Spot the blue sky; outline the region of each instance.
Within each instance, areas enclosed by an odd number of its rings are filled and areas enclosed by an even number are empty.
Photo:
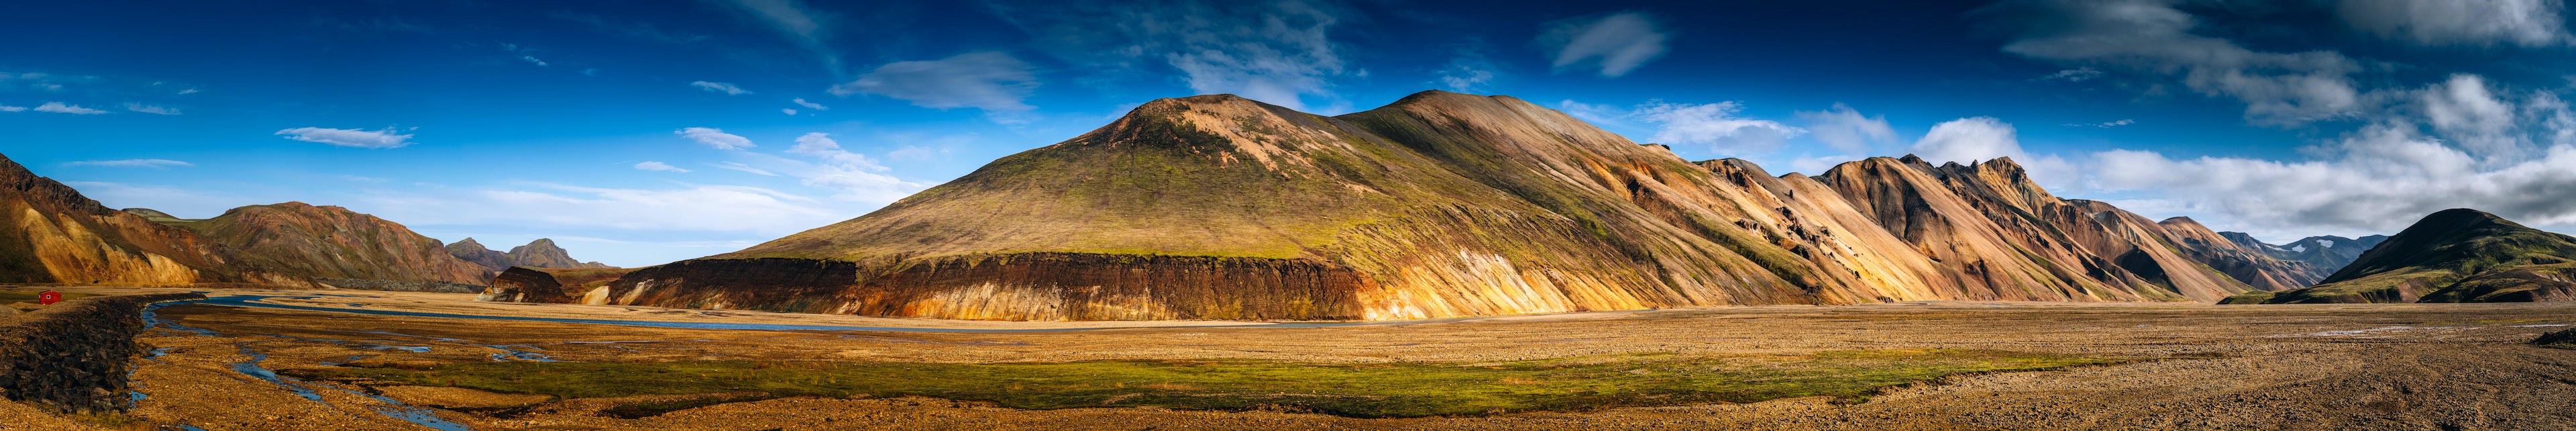
[[[1021,2],[722,0],[651,2],[84,2],[12,4],[0,18],[0,91],[1,153],[114,207],[152,207],[184,217],[209,217],[235,206],[292,201],[352,207],[449,242],[469,236],[499,247],[552,236],[580,257],[635,267],[718,253],[856,216],[1005,155],[1071,138],[1154,98],[1228,92],[1324,115],[1366,110],[1425,89],[1510,95],[1569,112],[1638,141],[1669,143],[1686,158],[1746,157],[1779,172],[1816,172],[1856,157],[1918,153],[1940,161],[2013,156],[2061,196],[2109,200],[2149,217],[2191,216],[2219,229],[2247,231],[2276,242],[2310,235],[2391,233],[2431,210],[2467,206],[2566,232],[2576,213],[2576,119],[2565,102],[2576,67],[2561,1],[2483,0],[1738,2],[1051,1]]]

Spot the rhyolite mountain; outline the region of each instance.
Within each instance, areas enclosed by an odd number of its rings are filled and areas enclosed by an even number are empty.
[[[548,238],[540,238],[526,245],[515,247],[508,252],[493,251],[472,238],[467,238],[445,246],[446,251],[458,258],[476,264],[496,274],[514,266],[522,266],[538,268],[613,268],[608,265],[596,262],[582,262],[570,257],[568,251],[561,248]]]
[[[2526,227],[2485,212],[2468,209],[2449,209],[2431,214],[2359,255],[2357,259],[2314,286],[2290,291],[2250,293],[2227,299],[2227,303],[2510,302],[2576,300],[2576,248],[2576,238]]]
[[[1327,118],[1223,94],[1158,100],[1074,139],[1006,157],[866,215],[730,253],[634,270],[588,291],[513,292],[496,285],[486,298],[971,319],[1052,320],[1137,319],[1299,319],[1378,320],[1710,305],[1837,304],[1922,300],[2215,301],[2247,290],[2302,287],[2313,270],[2236,244],[2186,219],[2157,222],[2100,202],[2055,198],[2009,159],[1964,165],[1882,157],[1847,163],[1820,175],[1774,176],[1743,160],[1685,161],[1661,145],[1639,145],[1561,113],[1516,99],[1431,91],[1368,111]]]
[[[293,281],[290,276],[249,271],[233,262],[230,250],[183,229],[162,224],[131,213],[110,209],[56,181],[39,176],[0,155],[0,282],[23,283],[108,283],[147,286],[187,285],[201,283]]]

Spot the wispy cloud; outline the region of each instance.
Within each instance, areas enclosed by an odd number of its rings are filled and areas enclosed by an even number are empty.
[[[790,108],[783,108],[779,110],[784,114],[792,116],[799,113],[796,109]]]
[[[123,105],[126,110],[136,112],[163,115],[180,115],[181,113],[178,109],[137,103],[127,103]]]
[[[730,5],[752,20],[779,32],[817,56],[831,70],[838,74],[841,67],[840,54],[824,42],[830,31],[826,23],[832,19],[831,15],[809,8],[798,0],[723,0],[722,3]]]
[[[1591,69],[1606,77],[1622,76],[1665,53],[1667,33],[1660,29],[1651,15],[1641,12],[1621,12],[1604,15],[1563,20],[1547,24],[1538,42],[1550,52],[1553,69],[1558,72]]]
[[[2065,126],[2076,127],[2110,128],[2131,125],[2135,123],[2133,119],[2124,119],[2120,120],[2095,123],[2070,123],[2064,124]]]
[[[1834,149],[1848,153],[1864,153],[1879,144],[1893,142],[1896,138],[1896,133],[1883,116],[1865,116],[1846,105],[1837,102],[1829,110],[1816,112],[1802,111],[1795,113],[1796,117],[1806,124],[1806,129],[1812,132],[1815,139]]]
[[[68,162],[63,164],[69,166],[133,167],[162,168],[177,166],[195,166],[191,163],[183,161],[162,159],[123,159],[119,160],[97,160]]]
[[[31,108],[19,106],[0,105],[0,112],[20,112],[27,111]]]
[[[730,83],[702,81],[694,81],[689,85],[708,91],[724,93],[730,95],[738,95],[751,94],[752,92]]]
[[[1435,72],[1437,83],[1452,91],[1464,93],[1478,93],[1498,77],[1497,66],[1488,58],[1482,50],[1472,46],[1458,48],[1450,60],[1439,71]]]
[[[2102,77],[2104,72],[2088,67],[2078,67],[2080,68],[2063,70],[2033,79],[2035,81],[2055,81],[2082,82]]]
[[[1332,34],[1353,12],[1323,1],[1228,1],[1180,0],[1145,3],[1071,1],[1041,2],[993,7],[1008,21],[1038,36],[1038,48],[1091,74],[1083,79],[1096,83],[1167,74],[1147,68],[1168,67],[1180,72],[1188,88],[1200,94],[1228,93],[1289,108],[1329,114],[1347,109],[1347,103],[1332,88],[1332,78],[1353,74]]]
[[[829,107],[816,103],[809,102],[801,98],[795,98],[791,100],[795,104],[807,108],[820,111],[821,110],[829,110]]]
[[[2563,4],[2555,0],[2453,0],[2431,1],[2405,0],[2342,0],[2337,3],[2337,15],[2352,28],[2388,39],[2430,46],[2461,45],[2480,46],[2506,44],[2535,47],[2567,44],[2572,39],[2564,27]]]
[[[103,114],[108,113],[108,111],[83,107],[74,105],[69,105],[62,102],[48,102],[34,108],[35,111],[57,113],[86,115]]]
[[[691,172],[691,170],[680,168],[658,161],[646,161],[632,165],[634,169],[649,171],[658,171],[682,173],[686,173]]]
[[[754,167],[737,162],[727,162],[717,164],[709,165],[717,168],[737,171],[759,175],[776,177],[781,175],[770,171]]]
[[[524,55],[520,58],[525,61],[541,67],[549,66],[549,63],[545,61],[532,56],[526,56]]]
[[[986,51],[962,54],[939,60],[909,61],[890,63],[879,67],[853,81],[831,87],[830,93],[843,96],[865,93],[885,96],[907,101],[917,106],[942,109],[967,107],[991,111],[1024,111],[1034,108],[1022,102],[1039,85],[1030,65],[1003,53]]]
[[[415,135],[398,133],[391,127],[378,130],[369,130],[304,127],[280,130],[274,134],[298,141],[314,142],[346,147],[381,149],[397,148],[413,144],[410,140]]]
[[[726,133],[720,129],[703,127],[689,127],[675,131],[674,134],[690,139],[698,143],[717,149],[737,150],[756,147],[750,139],[737,135]]]

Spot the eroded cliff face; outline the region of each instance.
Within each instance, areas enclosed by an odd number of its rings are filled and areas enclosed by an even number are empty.
[[[2244,278],[2273,283],[2270,262],[2248,261],[2242,278],[2204,263],[2228,249],[2191,246],[2216,235],[2162,224],[2102,204],[2058,199],[2040,189],[2008,162],[1932,167],[1916,161],[1879,158],[1844,165],[1828,175],[1775,177],[1740,159],[1690,163],[1659,146],[1636,144],[1555,111],[1510,98],[1427,91],[1378,109],[1336,117],[1315,116],[1225,95],[1158,100],[1082,137],[1008,157],[868,215],[732,253],[636,271],[609,285],[605,303],[978,319],[1045,320],[1138,319],[1403,319],[1710,305],[1829,304],[1939,299],[2092,301],[2215,300],[2253,287]]]

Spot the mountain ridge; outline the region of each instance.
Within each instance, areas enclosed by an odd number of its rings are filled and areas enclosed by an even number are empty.
[[[733,252],[637,270],[606,284],[605,303],[950,318],[1026,320],[1161,319],[1378,320],[1710,305],[1829,304],[1942,299],[2090,301],[2214,300],[2253,288],[2280,288],[2294,271],[2279,261],[2236,247],[2196,224],[2161,224],[2099,202],[2059,199],[2038,186],[2011,160],[1932,166],[1916,158],[1873,158],[1844,164],[1823,175],[1773,176],[1744,160],[1685,161],[1657,144],[1636,144],[1565,114],[1514,98],[1426,91],[1379,108],[1327,118],[1227,95],[1160,99],[1082,136],[996,160],[974,172],[862,216]],[[2235,275],[2203,262],[2240,257]]]

